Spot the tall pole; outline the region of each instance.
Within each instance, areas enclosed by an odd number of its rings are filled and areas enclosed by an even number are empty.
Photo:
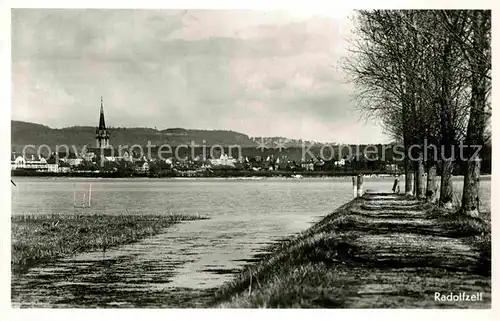
[[[357,176],[352,176],[353,193],[353,198],[356,198],[357,196]]]
[[[89,186],[89,193],[88,206],[91,207],[91,183]]]
[[[357,179],[357,196],[360,197],[363,195],[363,176],[362,174],[358,174]]]

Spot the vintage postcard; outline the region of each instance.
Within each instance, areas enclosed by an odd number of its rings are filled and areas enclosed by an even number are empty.
[[[10,202],[10,303],[13,310],[36,308],[161,308],[468,309],[491,309],[492,305],[492,120],[492,13],[491,9],[340,9],[327,12],[279,9],[51,8],[13,8],[10,12],[11,39]]]

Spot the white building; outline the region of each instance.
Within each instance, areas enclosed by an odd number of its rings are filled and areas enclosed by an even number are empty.
[[[237,160],[232,157],[227,156],[226,154],[222,154],[219,159],[210,159],[209,162],[212,167],[222,167],[220,166],[229,167],[235,167]]]
[[[135,164],[136,165],[135,170],[137,172],[143,173],[147,173],[148,172],[150,167],[148,161],[146,160],[138,160],[140,161],[136,161]]]
[[[58,162],[54,159],[52,158],[47,161],[47,163],[48,169],[47,167],[48,172],[52,172],[56,173],[59,172],[59,166]]]
[[[31,158],[20,156],[15,157],[15,159],[11,161],[11,168],[12,170],[21,169],[26,169],[42,171],[47,171],[48,169],[48,165],[46,159],[42,157],[41,156],[37,158],[33,155],[32,154]]]
[[[396,164],[387,164],[386,167],[386,171],[391,172],[397,172],[398,170],[398,165]]]

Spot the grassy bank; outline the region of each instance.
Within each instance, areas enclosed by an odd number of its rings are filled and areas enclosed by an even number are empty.
[[[102,214],[68,215],[51,214],[53,215],[27,215],[13,216],[11,220],[12,258],[11,265],[13,273],[23,273],[31,267],[40,263],[47,262],[65,256],[88,251],[102,251],[120,245],[132,243],[161,232],[164,229],[180,221],[203,219],[205,218],[195,215],[106,215]]]
[[[480,212],[477,218],[459,214],[458,209],[455,211],[444,211],[434,206],[430,207],[426,207],[430,217],[432,217],[436,219],[447,228],[455,232],[457,237],[462,237],[464,242],[471,245],[475,249],[478,251],[481,261],[481,262],[488,271],[491,269],[491,212]]]
[[[490,226],[482,219],[470,219],[457,216],[407,198],[400,198],[397,203],[386,206],[363,198],[354,200],[326,217],[309,229],[298,235],[269,247],[269,254],[262,256],[260,261],[245,268],[234,280],[217,291],[213,305],[217,307],[248,308],[252,307],[287,308],[293,307],[312,308],[374,308],[431,307],[468,307],[455,302],[453,306],[434,301],[434,293],[452,289],[456,291],[463,290],[463,285],[471,283],[467,291],[489,292],[491,280],[491,255]],[[483,307],[488,302],[481,302],[477,307]],[[487,292],[485,301],[490,300]]]

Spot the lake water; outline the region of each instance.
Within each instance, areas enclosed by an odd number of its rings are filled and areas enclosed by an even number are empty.
[[[230,279],[233,273],[271,242],[304,230],[321,218],[352,199],[352,178],[297,179],[75,179],[14,177],[17,187],[12,187],[12,215],[31,213],[73,213],[74,190],[84,191],[92,184],[92,208],[84,211],[112,214],[147,214],[172,213],[198,214],[211,218],[207,220],[183,222],[148,240],[102,253],[85,253],[43,266],[33,268],[25,275],[13,281],[13,302],[35,302],[41,306],[67,307],[76,305],[89,306],[117,305],[122,306],[147,306],[146,301],[157,307],[162,300],[146,300],[151,297],[159,298],[176,288],[204,289],[219,286]],[[365,177],[365,190],[390,191],[394,178],[375,178]],[[490,179],[481,181],[482,210],[490,210]],[[95,291],[101,289],[98,302],[82,296]],[[458,178],[454,181],[457,191],[463,182]]]
[[[309,221],[309,217],[327,214],[352,198],[352,185],[351,178],[297,179],[132,179],[83,179],[14,177],[17,187],[12,187],[12,214],[41,213],[73,213],[74,190],[80,198],[92,184],[92,212],[113,214],[186,213],[197,213],[212,217],[227,217],[231,219],[244,220],[250,217],[254,219],[277,220],[284,224],[296,224],[289,221]],[[390,191],[394,179],[389,177],[365,177],[365,190]],[[483,210],[490,210],[490,178],[486,177],[481,179],[481,205]],[[454,187],[457,194],[461,194],[463,179],[456,176],[454,180]],[[289,222],[281,221],[282,218],[287,218]]]

